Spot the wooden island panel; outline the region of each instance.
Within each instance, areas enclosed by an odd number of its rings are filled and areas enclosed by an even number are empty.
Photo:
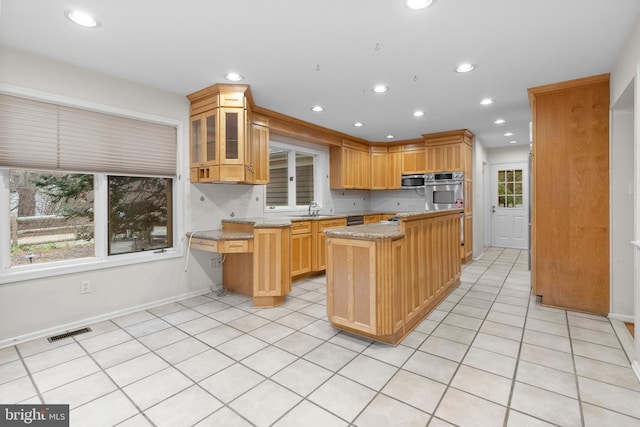
[[[253,306],[258,307],[273,306],[281,304],[285,301],[286,296],[291,290],[290,261],[290,227],[282,227],[278,228],[254,228],[253,280]]]
[[[332,326],[395,345],[435,308],[460,282],[461,262],[459,255],[460,211],[440,212],[410,215],[400,219],[399,226],[378,224],[358,226],[328,231],[327,268],[327,313]]]

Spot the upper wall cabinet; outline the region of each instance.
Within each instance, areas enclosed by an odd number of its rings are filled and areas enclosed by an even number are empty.
[[[422,174],[426,172],[426,162],[425,147],[424,143],[417,143],[413,144],[401,145],[401,162],[402,174]]]
[[[461,171],[465,172],[465,178],[471,179],[471,166],[470,161],[473,137],[473,133],[467,130],[457,130],[423,135],[426,145],[426,157],[427,161],[426,170],[427,173],[434,173],[446,171]]]
[[[249,86],[217,84],[186,96],[191,102],[190,114],[191,118],[190,141],[190,177],[192,182],[230,182],[265,183],[263,172],[258,180],[255,173],[265,161],[262,157],[268,154],[268,126],[255,127],[250,122],[251,113],[247,110],[246,95]]]
[[[370,149],[371,174],[370,189],[374,190],[399,189],[401,185],[401,146],[371,146]]]
[[[341,147],[332,146],[330,149],[330,185],[332,189],[370,189],[371,167],[369,146],[367,145],[344,139]]]

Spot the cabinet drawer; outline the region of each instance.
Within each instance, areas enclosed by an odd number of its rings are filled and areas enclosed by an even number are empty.
[[[291,232],[293,234],[300,234],[311,233],[311,221],[294,221],[293,223],[292,221]]]
[[[253,252],[253,242],[249,240],[221,240],[216,242],[216,252],[221,253],[238,253]]]
[[[239,93],[220,93],[219,105],[225,107],[244,107],[244,97],[243,93],[239,92]]]
[[[342,218],[338,219],[334,219],[324,220],[318,221],[318,230],[322,231],[323,230],[328,228],[341,227],[345,227],[346,225],[346,218]]]

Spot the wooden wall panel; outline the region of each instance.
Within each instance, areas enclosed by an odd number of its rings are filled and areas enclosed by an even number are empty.
[[[534,114],[533,171],[533,221],[532,236],[533,252],[532,279],[535,293],[542,296],[542,304],[607,315],[609,307],[609,75],[603,75],[559,84],[529,89]]]

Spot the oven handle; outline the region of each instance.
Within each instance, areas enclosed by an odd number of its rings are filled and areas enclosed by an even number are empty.
[[[425,185],[428,186],[445,185],[449,185],[453,184],[455,185],[459,184],[463,184],[463,180],[443,180],[439,181],[433,181],[425,182]]]

